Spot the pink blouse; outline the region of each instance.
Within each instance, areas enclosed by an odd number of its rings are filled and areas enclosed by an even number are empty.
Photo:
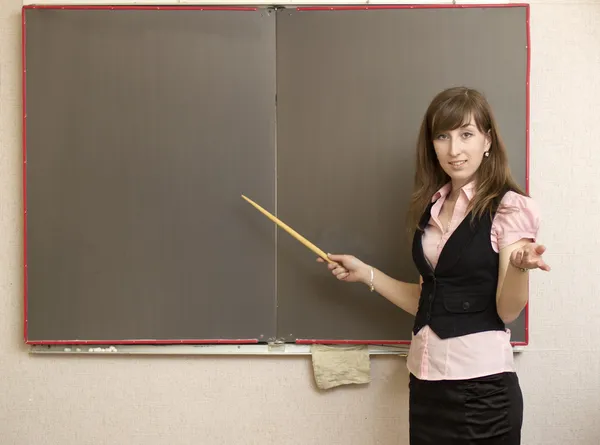
[[[418,378],[423,380],[468,379],[498,373],[515,371],[512,348],[510,344],[510,330],[483,332],[442,340],[428,326],[424,326],[417,334],[413,335],[407,361],[408,370]],[[497,213],[492,224],[491,237],[492,248],[497,252],[504,247],[524,238],[536,240],[539,226],[539,214],[536,204],[532,199],[509,191],[500,203],[516,208],[518,212]],[[462,188],[456,203],[448,230],[445,234],[438,217],[443,204],[452,186],[448,183],[433,196],[432,201],[436,201],[431,210],[431,218],[423,236],[423,248],[426,257],[434,268],[447,240],[465,217],[469,202],[473,195],[475,183],[471,182]]]

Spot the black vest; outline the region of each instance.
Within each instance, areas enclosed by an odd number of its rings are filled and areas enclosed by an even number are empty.
[[[499,254],[493,250],[490,239],[493,216],[486,212],[485,216],[472,220],[470,212],[464,219],[447,241],[441,253],[435,270],[432,269],[424,254],[422,244],[422,231],[430,220],[431,203],[422,216],[419,224],[420,230],[416,231],[413,239],[412,254],[415,265],[423,279],[423,283],[413,330],[414,335],[427,324],[441,339],[455,337],[483,331],[504,330],[506,326],[497,314],[496,295],[498,278]]]

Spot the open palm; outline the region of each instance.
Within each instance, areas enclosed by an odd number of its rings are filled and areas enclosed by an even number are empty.
[[[546,250],[545,246],[534,243],[529,243],[517,249],[516,249],[511,253],[510,260],[515,267],[525,269],[534,269],[538,268],[545,271],[550,271],[550,266],[546,264],[542,257],[543,254]]]

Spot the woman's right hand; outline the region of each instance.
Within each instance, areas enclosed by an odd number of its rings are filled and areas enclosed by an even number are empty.
[[[357,258],[351,255],[338,255],[328,254],[328,257],[335,263],[328,263],[328,268],[337,279],[346,282],[358,282],[367,283],[370,275],[370,266],[369,266]],[[322,258],[318,258],[317,261],[322,263],[326,263]]]

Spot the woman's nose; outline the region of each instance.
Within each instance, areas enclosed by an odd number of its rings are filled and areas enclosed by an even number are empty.
[[[454,140],[450,140],[449,145],[449,155],[454,157],[460,154],[460,145],[459,141]]]

